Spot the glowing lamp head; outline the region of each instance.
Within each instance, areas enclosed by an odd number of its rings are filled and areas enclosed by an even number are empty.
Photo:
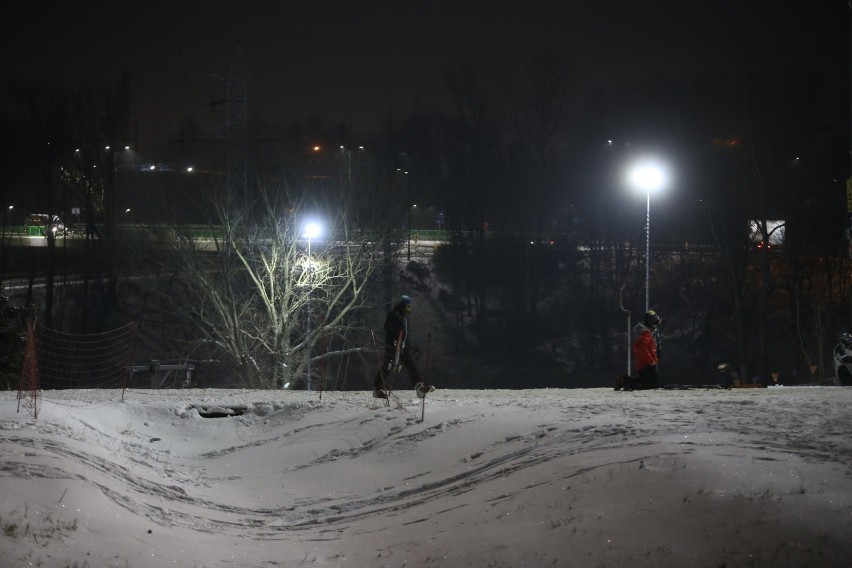
[[[655,162],[646,161],[636,165],[629,171],[629,179],[632,186],[643,190],[649,192],[660,190],[666,185],[668,178],[666,170],[659,164]]]
[[[305,225],[303,233],[303,237],[309,239],[314,239],[321,234],[321,228],[319,224],[315,222],[310,222]]]

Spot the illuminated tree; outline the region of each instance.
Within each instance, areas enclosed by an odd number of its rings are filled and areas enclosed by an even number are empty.
[[[318,374],[322,363],[332,358],[363,351],[369,344],[364,338],[368,283],[382,257],[380,234],[356,228],[373,226],[372,220],[353,217],[345,196],[333,200],[320,212],[309,212],[324,219],[323,237],[313,240],[310,252],[302,231],[308,212],[303,200],[261,189],[261,201],[252,208],[236,211],[219,208],[210,232],[181,232],[171,239],[175,254],[168,267],[172,278],[169,286],[158,289],[170,317],[182,322],[186,329],[185,357],[218,361],[235,374],[242,386],[253,388],[300,388],[306,381],[308,369]]]

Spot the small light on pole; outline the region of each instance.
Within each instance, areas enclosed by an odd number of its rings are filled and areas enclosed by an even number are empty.
[[[667,183],[667,173],[665,167],[658,162],[651,160],[645,160],[635,164],[629,171],[629,180],[632,186],[646,192],[646,218],[645,231],[646,235],[645,282],[645,311],[650,310],[649,291],[650,261],[650,193],[660,191]]]
[[[303,238],[307,239],[308,249],[308,253],[309,259],[311,252],[311,240],[317,238],[321,233],[321,228],[319,224],[315,222],[310,222],[305,225],[303,233]]]
[[[411,261],[411,230],[412,208],[411,183],[411,178],[408,171],[403,171],[404,175],[407,176],[408,212],[407,213],[407,238],[408,241],[407,246],[407,260]]]
[[[306,390],[311,391],[312,387],[311,352],[311,319],[312,315],[311,311],[312,271],[311,246],[311,241],[319,236],[322,230],[319,224],[313,221],[306,223],[303,232],[303,238],[307,239],[307,259],[308,281],[307,304],[306,342],[307,364],[307,371]]]

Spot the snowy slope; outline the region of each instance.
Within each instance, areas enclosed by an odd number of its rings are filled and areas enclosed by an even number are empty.
[[[436,391],[427,401],[422,424],[420,403],[411,392],[400,392],[389,408],[364,392],[306,392],[228,390],[126,391],[72,391],[42,392],[35,420],[10,392],[0,395],[0,548],[4,566],[108,567],[333,566],[369,567],[436,566],[845,566],[852,557],[851,389],[782,387],[756,390],[617,392],[607,389],[492,391]]]

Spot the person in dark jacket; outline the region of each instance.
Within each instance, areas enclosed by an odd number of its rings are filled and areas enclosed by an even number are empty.
[[[425,385],[417,367],[412,357],[411,349],[406,346],[408,335],[408,316],[412,310],[412,300],[408,295],[402,295],[400,300],[387,315],[384,323],[385,339],[385,345],[383,362],[374,379],[374,397],[386,399],[388,395],[388,377],[393,372],[397,351],[399,352],[399,358],[396,364],[398,369],[405,368],[418,396],[422,398],[425,394],[434,390],[433,386]]]
[[[655,333],[661,321],[659,316],[653,309],[645,313],[641,322],[634,327],[633,351],[638,377],[638,389],[659,389],[659,374],[658,370],[659,352]]]

